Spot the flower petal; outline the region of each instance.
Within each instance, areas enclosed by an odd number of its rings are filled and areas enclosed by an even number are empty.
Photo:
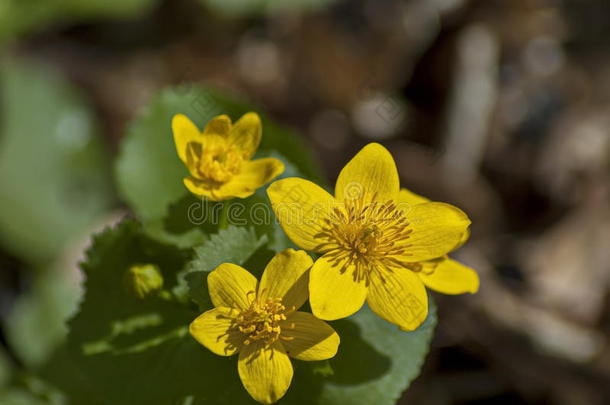
[[[208,288],[212,302],[215,307],[226,307],[240,309],[247,309],[254,298],[257,287],[257,280],[253,275],[243,268],[237,265],[229,263],[224,263],[219,266],[207,276]]]
[[[419,195],[405,188],[402,188],[399,193],[398,202],[400,208],[407,211],[409,210],[411,205],[421,204],[422,203],[431,202],[431,200],[425,197]],[[453,250],[457,249],[463,245],[470,237],[470,231],[468,228],[463,235],[459,243]]]
[[[318,237],[322,229],[323,222],[329,215],[336,202],[330,194],[317,185],[307,180],[292,177],[280,180],[273,183],[268,187],[267,192],[276,216],[287,235],[296,245],[306,250],[315,251],[324,241]]]
[[[246,198],[253,194],[256,190],[281,174],[284,170],[284,165],[280,160],[273,158],[264,158],[256,160],[244,162],[240,173],[234,177],[228,182],[217,187],[214,191],[215,198],[224,199],[235,197],[242,198]]]
[[[330,320],[334,320],[346,317],[352,315],[360,309],[364,303],[367,293],[367,287],[364,281],[355,281],[355,274],[356,266],[345,260],[338,261],[330,259],[327,254],[318,259],[314,264],[310,272],[310,280],[309,284],[310,298],[310,305],[315,316],[321,319]]]
[[[204,132],[205,135],[209,135],[212,134],[216,135],[225,136],[229,135],[231,128],[231,120],[228,116],[223,114],[215,117],[210,120],[206,125]]]
[[[398,325],[402,330],[414,330],[425,321],[428,311],[428,299],[424,285],[415,273],[407,269],[395,269],[391,271],[382,269],[372,272],[367,301],[372,311],[387,321]]]
[[[412,231],[407,241],[409,245],[406,256],[401,259],[410,262],[419,262],[434,259],[443,256],[457,247],[467,231],[470,221],[465,213],[458,208],[446,203],[430,202],[410,206],[403,210],[409,222],[408,226]]]
[[[192,322],[189,327],[190,334],[201,344],[217,355],[224,356],[229,356],[235,354],[239,349],[243,342],[243,334],[236,329],[232,327],[232,321],[239,312],[232,308],[222,307],[218,307],[203,313]]]
[[[238,363],[238,373],[245,388],[252,397],[257,401],[264,404],[270,404],[275,402],[284,396],[290,385],[293,374],[293,370],[291,362],[284,348],[280,342],[277,342],[271,346],[266,348],[261,344],[255,343],[248,345],[244,345],[240,351]]]
[[[405,188],[401,188],[398,195],[398,204],[407,204],[412,205],[430,202],[428,198],[421,196]]]
[[[186,116],[182,114],[177,114],[173,116],[171,125],[176,149],[178,155],[181,161],[185,164],[187,164],[187,146],[190,142],[194,142],[196,141],[201,142],[202,138],[202,134],[195,124]]]
[[[470,237],[471,231],[470,233],[470,228],[467,228],[457,245],[451,251],[456,250],[458,249],[466,243]]]
[[[398,172],[393,157],[386,148],[377,143],[370,143],[361,150],[342,170],[339,175],[336,183],[335,196],[338,201],[342,201],[345,199],[357,199],[366,195],[374,196],[376,201],[384,202],[390,200],[396,200],[399,190],[399,181]]]
[[[424,271],[417,273],[425,285],[431,289],[446,294],[477,293],[479,286],[479,278],[477,273],[473,269],[462,264],[457,261],[448,259],[440,259],[430,262],[421,263],[425,266],[428,263],[434,265],[433,269],[430,273],[426,272],[424,266]]]
[[[231,143],[242,151],[244,159],[250,159],[256,151],[260,143],[262,135],[262,127],[260,117],[255,112],[249,112],[241,117],[232,127],[229,135],[229,139]]]
[[[211,200],[216,201],[220,201],[215,198],[214,190],[214,186],[208,181],[202,180],[197,179],[193,177],[185,177],[183,180],[185,187],[192,193],[200,197],[205,197]]]
[[[283,305],[287,308],[293,307],[294,311],[304,304],[308,297],[309,270],[313,264],[311,257],[304,251],[297,251],[293,249],[288,249],[275,255],[267,265],[261,279],[259,287],[259,297],[263,298],[282,298]]]
[[[297,311],[289,315],[287,320],[282,322],[282,342],[289,356],[300,360],[313,361],[328,359],[334,357],[337,352],[340,341],[339,336],[331,326],[309,313]]]

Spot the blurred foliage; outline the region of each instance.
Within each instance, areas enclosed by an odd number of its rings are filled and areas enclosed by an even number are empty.
[[[5,247],[28,263],[35,265],[45,265],[57,255],[69,240],[82,233],[109,207],[111,200],[111,188],[106,153],[97,136],[97,128],[90,109],[80,95],[59,77],[47,69],[23,62],[4,60],[0,73],[0,112],[2,119],[0,126],[0,239]]]
[[[0,43],[18,35],[34,31],[39,31],[51,25],[97,18],[126,17],[136,15],[149,9],[156,4],[158,0],[26,0],[3,0],[0,4]]]
[[[15,303],[13,309],[6,319],[6,326],[7,338],[13,351],[26,366],[33,368],[43,363],[57,346],[62,343],[67,333],[66,321],[76,308],[80,297],[79,291],[75,286],[75,281],[69,279],[70,274],[63,268],[37,272],[32,286],[25,294],[20,296]]]
[[[200,1],[219,13],[232,16],[239,16],[255,14],[262,14],[268,12],[303,10],[311,11],[325,6],[334,2],[336,0],[293,0],[289,2],[278,0],[200,0]]]
[[[0,347],[0,390],[8,383],[11,376],[12,370],[12,365],[5,352]]]

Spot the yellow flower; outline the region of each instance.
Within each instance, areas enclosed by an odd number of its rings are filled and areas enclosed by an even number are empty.
[[[276,158],[251,159],[258,147],[262,136],[261,122],[257,113],[247,113],[233,125],[228,115],[220,115],[208,122],[202,133],[189,118],[181,114],[175,115],[172,120],[172,129],[178,156],[189,170],[191,176],[184,178],[184,183],[188,190],[194,194],[216,201],[220,201],[235,197],[246,198],[284,171],[284,164]]]
[[[442,257],[459,246],[470,224],[468,217],[458,208],[445,203],[429,202],[418,204],[401,203],[398,173],[393,158],[383,146],[373,143],[363,148],[342,170],[337,180],[334,197],[312,182],[297,178],[288,178],[274,182],[267,191],[275,213],[286,233],[294,243],[302,248],[322,254],[310,271],[310,302],[313,313],[320,319],[333,320],[348,316],[359,310],[366,300],[373,311],[384,319],[398,325],[405,330],[414,330],[425,320],[428,310],[427,294],[418,267],[420,263]]]
[[[278,254],[269,262],[259,283],[251,273],[239,266],[227,263],[223,264],[208,275],[208,288],[215,308],[204,313],[191,323],[190,332],[195,339],[217,355],[228,356],[239,353],[238,372],[244,387],[255,400],[267,404],[277,401],[285,394],[291,382],[293,370],[289,357],[301,360],[322,360],[330,358],[336,354],[339,343],[339,336],[328,324],[309,313],[296,311],[308,298],[308,272],[313,262],[306,252],[289,249]]]

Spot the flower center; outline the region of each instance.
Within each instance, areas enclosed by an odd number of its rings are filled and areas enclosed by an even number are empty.
[[[236,326],[239,331],[245,335],[244,345],[248,345],[257,341],[261,341],[266,345],[270,345],[280,338],[282,327],[280,326],[281,322],[286,320],[286,313],[288,310],[281,302],[280,298],[262,300],[254,299],[249,308],[242,311],[235,319]],[[281,338],[288,340],[285,336]],[[253,290],[250,294],[254,294]]]
[[[186,165],[190,168],[192,176],[200,180],[207,180],[216,183],[226,183],[241,171],[243,160],[243,154],[234,148],[221,136],[209,136],[206,141],[205,145],[194,142],[189,143],[187,147],[188,158],[192,163]]]
[[[204,150],[198,165],[198,171],[203,177],[216,182],[223,183],[228,181],[240,171],[242,162],[243,160],[240,153],[232,149],[221,146],[217,147],[204,148]]]
[[[407,250],[410,245],[407,241],[412,231],[409,227],[409,223],[402,210],[398,208],[394,201],[381,202],[373,201],[366,201],[364,197],[352,200],[346,199],[342,205],[334,208],[330,215],[326,219],[321,236],[328,241],[318,247],[322,253],[327,254],[334,262],[343,263],[347,260],[351,264],[355,264],[354,280],[368,282],[370,272],[383,267],[391,269],[405,266],[404,256],[408,256]]]

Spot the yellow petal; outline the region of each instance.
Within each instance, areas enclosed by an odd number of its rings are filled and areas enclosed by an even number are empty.
[[[409,210],[411,205],[415,205],[432,201],[425,197],[419,195],[407,189],[402,188],[399,193],[398,201],[400,207],[404,210]],[[468,228],[463,235],[459,243],[453,250],[457,249],[463,245],[469,238],[470,234],[470,230]]]
[[[458,208],[446,203],[430,202],[410,206],[403,211],[409,223],[408,227],[412,230],[406,242],[410,245],[406,250],[407,254],[403,259],[409,262],[419,262],[440,257],[455,249],[463,238],[470,222],[466,214]]]
[[[469,227],[464,233],[461,238],[457,245],[455,246],[453,250],[456,250],[465,244],[468,240],[470,236],[471,232]]]
[[[399,192],[398,199],[398,204],[403,204],[412,205],[430,202],[428,198],[421,196],[405,188],[401,188]]]
[[[262,134],[262,130],[261,121],[258,114],[251,112],[242,116],[233,126],[230,131],[229,140],[231,144],[239,148],[243,153],[244,160],[252,157],[258,148]]]
[[[407,269],[395,269],[391,271],[383,269],[372,273],[367,301],[372,311],[384,319],[399,326],[404,330],[414,330],[423,323],[427,316],[428,310],[428,300],[424,285],[415,273]]]
[[[355,281],[355,277],[354,273],[356,269],[354,265],[344,260],[338,262],[332,260],[327,256],[323,256],[316,261],[310,272],[310,280],[309,284],[310,298],[310,305],[315,316],[321,319],[330,320],[334,320],[346,317],[352,315],[360,309],[364,303],[367,293],[367,287],[364,281]]]
[[[304,304],[308,297],[309,270],[313,264],[311,257],[304,251],[297,251],[293,249],[288,249],[275,255],[267,265],[263,274],[259,287],[259,297],[264,298],[282,298],[282,302],[285,307],[295,310],[299,308]]]
[[[325,322],[313,316],[312,314],[298,311],[289,315],[287,320],[282,322],[282,342],[289,356],[300,360],[313,361],[328,359],[334,357],[337,352],[340,341],[339,336],[332,327]]]
[[[428,274],[425,267],[426,262],[422,263],[424,267],[423,271],[417,273],[425,285],[429,288],[445,294],[477,293],[479,286],[479,278],[477,274],[473,269],[462,264],[457,261],[450,259],[440,259],[432,262],[432,271]]]
[[[172,129],[176,150],[179,157],[183,163],[187,164],[187,146],[190,142],[194,142],[196,141],[201,142],[202,137],[200,131],[194,123],[189,118],[182,114],[175,114],[172,119]]]
[[[228,116],[223,114],[215,117],[210,120],[205,127],[204,134],[209,135],[207,134],[212,134],[216,135],[225,136],[229,135],[231,128],[231,120]]]
[[[366,146],[343,168],[338,177],[336,185],[335,196],[338,201],[342,201],[345,199],[357,199],[365,195],[375,197],[375,201],[381,201],[396,200],[399,192],[399,179],[397,169],[393,158],[387,149],[377,143],[371,143]]]
[[[237,265],[229,263],[224,263],[219,266],[209,274],[207,279],[210,296],[215,307],[226,307],[240,309],[244,309],[248,308],[255,297],[257,286],[257,280],[253,275],[243,268]]]
[[[246,198],[252,195],[259,188],[284,172],[284,165],[280,160],[273,158],[264,158],[256,160],[244,162],[240,172],[228,182],[216,188],[213,193],[216,199],[224,199],[236,197],[241,198]]]
[[[270,404],[275,402],[282,398],[288,389],[292,380],[293,372],[292,364],[281,343],[277,342],[265,349],[262,344],[255,343],[248,345],[244,345],[240,351],[238,363],[238,373],[245,388],[252,397],[257,401],[264,404]]]
[[[190,325],[189,330],[192,336],[201,344],[217,355],[228,356],[235,354],[239,349],[243,341],[243,334],[236,329],[232,327],[232,321],[239,312],[235,309],[224,307],[219,307],[208,311],[202,314],[193,321]]]
[[[214,187],[209,181],[201,180],[191,177],[185,177],[183,180],[185,187],[192,193],[200,197],[204,197],[214,201],[221,201],[215,198]]]
[[[327,218],[336,202],[330,194],[316,184],[300,178],[286,178],[273,183],[268,187],[267,192],[276,216],[288,237],[298,246],[306,250],[319,251],[318,246],[327,241],[319,239],[323,221]]]

